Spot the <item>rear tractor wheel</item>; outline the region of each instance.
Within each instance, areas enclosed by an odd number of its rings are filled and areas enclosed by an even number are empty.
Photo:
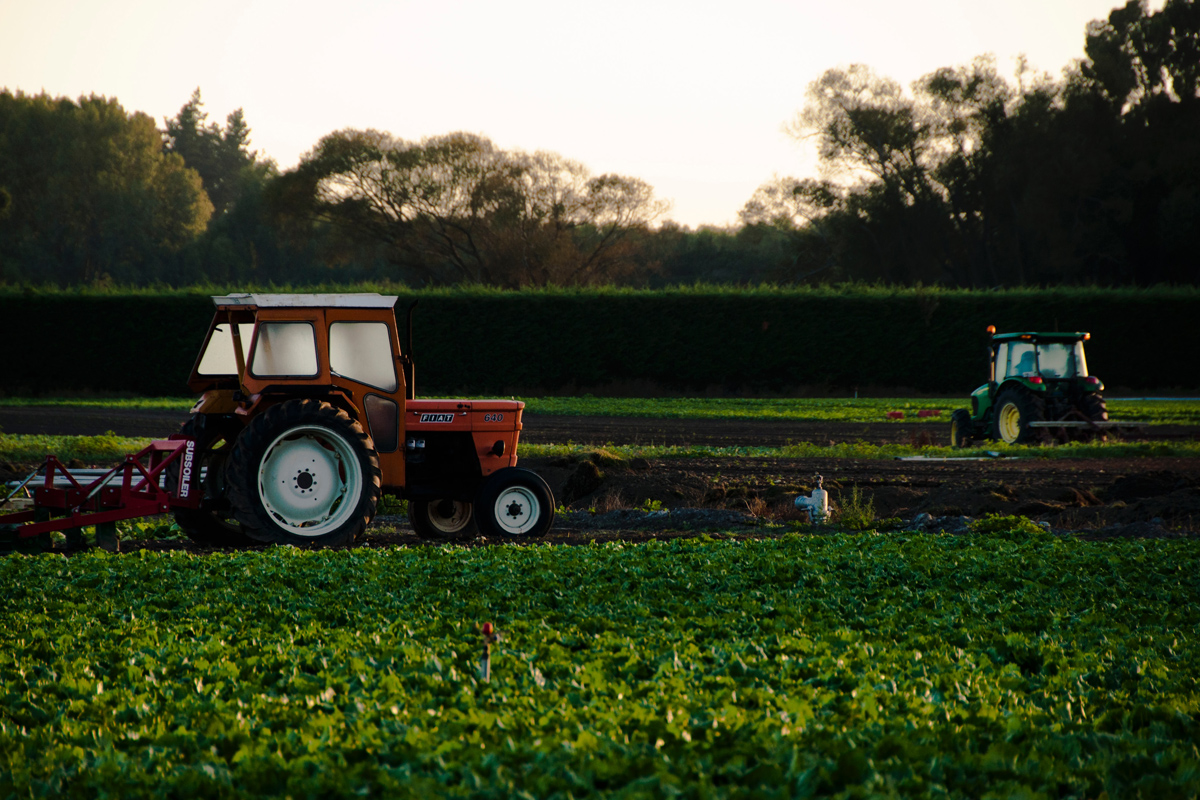
[[[381,493],[381,471],[371,438],[346,412],[320,400],[289,400],[270,408],[252,420],[239,437],[232,452],[226,474],[231,507],[247,535],[259,541],[292,544],[340,545],[353,542],[374,516]]]
[[[1090,393],[1084,395],[1079,403],[1078,410],[1086,419],[1092,422],[1103,422],[1109,419],[1106,402],[1100,393]],[[1106,437],[1106,432],[1103,428],[1098,430],[1090,430],[1085,433],[1085,438],[1096,439],[1103,441]]]
[[[421,539],[447,541],[471,538],[478,532],[471,503],[448,499],[410,499],[408,506],[409,518],[415,532]]]
[[[1107,421],[1109,418],[1106,402],[1102,395],[1098,393],[1091,393],[1083,396],[1079,409],[1082,414],[1089,420],[1095,422]]]

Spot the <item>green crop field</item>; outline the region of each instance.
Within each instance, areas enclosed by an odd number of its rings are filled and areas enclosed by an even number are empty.
[[[0,559],[0,797],[637,797],[786,797],[1195,798],[1200,791],[1200,604],[1200,545],[1194,540],[1084,542],[1053,537],[1019,518],[983,520],[970,535],[884,534],[801,536],[749,541],[698,539],[623,545],[305,551],[289,548],[207,555],[162,553],[7,556]],[[490,683],[480,675],[483,621],[493,621],[504,636],[492,649]]]

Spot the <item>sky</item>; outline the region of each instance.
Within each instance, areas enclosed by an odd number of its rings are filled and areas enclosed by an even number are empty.
[[[117,99],[128,112],[143,111],[163,126],[199,86],[209,120],[223,123],[228,113],[241,107],[251,130],[251,148],[288,170],[327,133],[346,128],[374,128],[413,141],[458,130],[485,135],[503,149],[552,151],[585,164],[593,174],[615,173],[642,179],[672,205],[665,217],[687,226],[737,224],[737,213],[757,188],[775,175],[816,176],[817,165],[811,142],[795,142],[782,129],[804,105],[806,87],[828,69],[860,62],[905,85],[938,68],[965,64],[987,52],[1009,76],[1022,53],[1034,69],[1055,76],[1082,54],[1087,22],[1106,17],[1119,0],[644,0],[423,0],[343,0],[339,4],[309,0],[0,0],[0,89],[72,97],[95,94]]]

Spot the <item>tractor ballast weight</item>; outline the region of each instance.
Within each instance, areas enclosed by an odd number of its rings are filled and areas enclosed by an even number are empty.
[[[47,530],[65,530],[104,521],[172,510],[182,531],[200,543],[224,545],[253,541],[328,546],[352,542],[373,518],[383,493],[407,499],[412,526],[422,538],[450,540],[480,532],[487,536],[526,538],[544,535],[553,523],[555,500],[544,479],[516,465],[524,402],[512,400],[415,400],[411,340],[413,305],[408,310],[405,348],[398,342],[395,296],[364,294],[235,294],[213,297],[216,310],[187,383],[199,396],[179,434],[152,447],[153,467],[139,467],[141,494],[126,492],[120,510],[77,503],[80,491],[91,501],[112,495],[107,488],[75,486],[60,504],[52,487],[63,471],[52,456],[43,467],[47,489],[34,497],[34,510],[0,517],[21,538],[40,535],[49,515]]]
[[[1111,426],[1103,394],[1104,386],[1100,379],[1088,373],[1083,343],[1091,338],[1088,332],[1018,332],[996,334],[994,326],[988,326],[988,381],[972,392],[970,409],[958,409],[951,415],[951,444],[957,447],[965,447],[975,440],[992,439],[1009,443],[1033,443],[1049,439],[1051,431],[1056,431],[1061,439],[1079,433],[1093,435]]]

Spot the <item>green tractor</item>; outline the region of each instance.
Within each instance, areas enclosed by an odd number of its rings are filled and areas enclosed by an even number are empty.
[[[1108,412],[1102,393],[1105,386],[1099,379],[1088,374],[1083,343],[1091,337],[1087,332],[1029,332],[996,334],[994,326],[988,326],[989,344],[990,380],[971,394],[971,409],[958,409],[951,415],[951,442],[954,447],[967,447],[973,440],[992,439],[1007,443],[1026,444],[1045,440],[1052,429],[1058,429],[1064,437],[1069,430],[1094,433],[1108,425]]]

